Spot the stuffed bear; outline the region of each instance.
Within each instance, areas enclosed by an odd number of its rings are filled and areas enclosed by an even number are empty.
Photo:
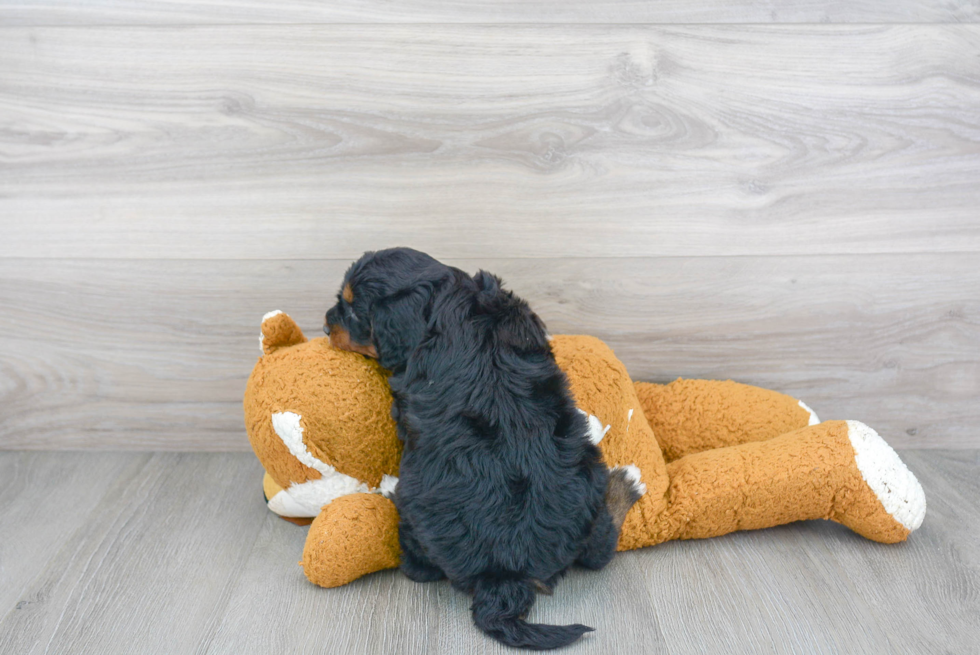
[[[618,550],[636,549],[675,539],[694,539],[812,519],[831,519],[872,540],[885,543],[902,542],[923,520],[926,505],[923,489],[900,458],[875,431],[858,421],[820,421],[805,404],[786,395],[729,381],[680,380],[664,385],[632,381],[609,347],[590,336],[553,336],[550,343],[558,364],[567,375],[579,409],[588,416],[591,436],[609,466],[627,466],[645,487],[645,493],[629,512],[622,527]],[[266,473],[263,486],[269,509],[286,519],[310,525],[301,563],[309,580],[324,587],[340,586],[371,572],[399,566],[398,515],[390,496],[396,485],[401,448],[390,413],[391,397],[383,367],[360,354],[334,349],[326,338],[307,340],[292,318],[277,310],[263,317],[260,340],[263,352],[248,381],[244,401],[246,427],[250,442]]]

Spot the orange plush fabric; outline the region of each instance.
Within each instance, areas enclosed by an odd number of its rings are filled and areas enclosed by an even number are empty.
[[[321,586],[328,587],[340,586],[366,573],[398,566],[400,553],[397,528],[398,518],[394,504],[383,496],[363,493],[345,496],[334,500],[314,519],[308,533],[301,564],[310,580]]]
[[[807,425],[810,414],[797,400],[783,394],[731,381],[686,380],[680,379],[665,385],[642,382],[635,383],[636,392],[668,462],[695,452],[742,443],[746,434],[754,441],[766,440]]]
[[[374,361],[353,353],[335,350],[325,337],[306,341],[293,321],[285,314],[279,314],[263,322],[263,344],[266,354],[259,359],[247,384],[244,404],[246,428],[252,446],[264,468],[280,487],[321,478],[319,471],[301,463],[289,450],[275,432],[270,418],[273,413],[288,411],[300,414],[304,430],[305,444],[313,457],[375,488],[384,474],[396,475],[402,447],[396,436],[394,422],[390,416],[391,397],[384,370]],[[276,339],[286,339],[286,346],[281,345]]]
[[[610,348],[592,336],[555,336],[550,343],[558,364],[567,373],[578,407],[607,429],[599,445],[608,466],[636,465],[648,490],[627,515],[620,537],[619,550],[643,547],[669,540],[711,537],[738,530],[767,527],[798,520],[822,518],[838,521],[868,538],[883,542],[901,541],[922,522],[926,502],[917,481],[883,440],[863,423],[836,421],[811,426],[811,413],[789,396],[728,381],[678,380],[665,386],[633,381]],[[368,573],[398,565],[397,510],[386,496],[395,482],[401,449],[390,414],[391,399],[384,370],[374,361],[354,353],[335,350],[324,337],[308,341],[287,314],[269,314],[262,324],[263,352],[247,384],[244,406],[248,437],[268,476],[263,486],[271,509],[291,521],[312,520],[301,563],[310,581],[323,586],[339,586]]]
[[[816,426],[807,427],[764,441],[748,441],[742,445],[705,450],[668,463],[669,486],[667,511],[659,518],[661,540],[707,538],[741,530],[765,528],[800,520],[827,519],[839,522],[870,539],[890,543],[904,540],[910,532],[884,510],[857,468],[848,435],[848,425],[843,421],[829,421]],[[652,539],[646,546],[659,542]]]
[[[609,347],[595,337],[558,335],[552,338],[551,345],[558,364],[568,376],[578,407],[587,413],[595,416],[610,429],[599,445],[608,466],[636,465],[640,470],[642,480],[648,491],[628,513],[620,535],[619,550],[626,550],[643,546],[648,539],[648,528],[665,509],[668,480],[666,465],[659,445],[645,418],[633,384],[625,368]]]

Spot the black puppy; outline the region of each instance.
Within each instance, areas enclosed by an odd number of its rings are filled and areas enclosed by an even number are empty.
[[[502,288],[499,278],[482,271],[472,277],[415,250],[398,248],[366,254],[347,271],[337,304],[327,312],[325,328],[334,346],[375,357],[391,372],[392,410],[404,448],[394,500],[400,515],[401,570],[412,580],[423,582],[448,577],[456,588],[474,594],[473,619],[478,628],[507,645],[538,649],[556,648],[570,643],[592,628],[581,625],[555,626],[526,623],[524,619],[538,591],[547,592],[573,563],[598,570],[613,557],[624,515],[642,493],[624,469],[607,470],[550,349],[543,323],[520,298]]]

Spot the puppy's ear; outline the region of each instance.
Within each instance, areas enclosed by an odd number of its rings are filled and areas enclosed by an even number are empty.
[[[481,270],[473,278],[477,288],[477,301],[480,311],[493,316],[497,326],[496,334],[501,343],[519,350],[549,350],[545,325],[539,317],[532,311],[527,303],[502,287],[502,282],[499,277]]]
[[[502,282],[499,277],[481,269],[472,277],[478,291],[478,297],[481,302],[485,304],[492,303],[502,291]]]
[[[379,300],[372,308],[372,332],[381,365],[390,370],[395,370],[404,366],[409,356],[420,344],[425,334],[428,314],[427,308],[432,296],[432,289],[427,285],[421,285]]]

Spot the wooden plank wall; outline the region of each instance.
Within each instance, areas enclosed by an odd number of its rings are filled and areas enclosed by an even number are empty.
[[[253,3],[43,0],[0,7],[0,448],[245,450],[240,397],[257,353],[258,319],[270,309],[284,309],[314,336],[346,264],[365,250],[409,244],[466,269],[498,272],[539,311],[553,332],[591,332],[611,344],[637,379],[732,378],[801,396],[824,418],[855,418],[872,424],[896,447],[978,447],[980,432],[980,3],[916,0],[889,2],[637,2],[593,1]]]

